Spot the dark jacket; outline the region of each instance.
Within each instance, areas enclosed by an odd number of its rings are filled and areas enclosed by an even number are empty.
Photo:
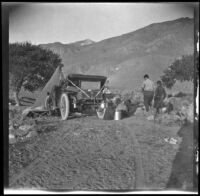
[[[159,99],[160,101],[160,99],[164,100],[166,97],[166,93],[165,89],[161,86],[157,86],[159,87],[156,87],[154,97],[155,100]]]
[[[154,107],[157,108],[162,108],[164,105],[163,100],[164,100],[166,96],[166,92],[164,88],[162,86],[158,86],[155,90],[154,99]]]

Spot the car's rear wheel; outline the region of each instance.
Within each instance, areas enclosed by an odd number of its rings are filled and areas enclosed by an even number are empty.
[[[62,120],[66,120],[68,118],[69,114],[70,105],[69,102],[69,98],[67,94],[68,93],[64,93],[61,95],[60,104],[60,108],[61,118]]]

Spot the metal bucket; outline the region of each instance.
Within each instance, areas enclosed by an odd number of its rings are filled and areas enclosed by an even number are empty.
[[[115,111],[114,120],[121,120],[122,115],[121,117],[122,110],[121,112],[121,110],[117,110]]]

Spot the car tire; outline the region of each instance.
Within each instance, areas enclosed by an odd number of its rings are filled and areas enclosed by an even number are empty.
[[[67,94],[68,93],[64,93],[61,95],[60,102],[60,110],[61,118],[62,120],[66,120],[68,118],[69,114],[70,105],[69,102],[69,98]]]

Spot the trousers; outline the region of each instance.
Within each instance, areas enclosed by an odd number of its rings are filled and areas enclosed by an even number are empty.
[[[156,108],[156,112],[159,113],[159,111],[164,105],[163,99],[161,98],[158,98],[154,99],[154,108]]]
[[[152,91],[145,91],[143,92],[144,98],[144,103],[146,111],[148,112],[150,107],[152,106],[152,101],[154,96],[154,92]]]

